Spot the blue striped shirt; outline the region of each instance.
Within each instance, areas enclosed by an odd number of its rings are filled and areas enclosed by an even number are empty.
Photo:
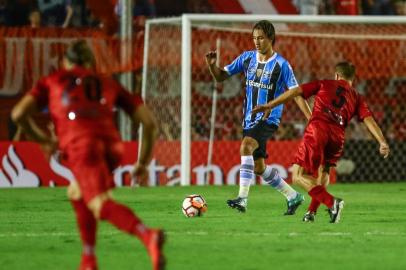
[[[258,60],[258,54],[256,50],[252,51],[245,51],[230,64],[224,67],[224,68],[229,75],[233,75],[239,73],[244,72],[246,83],[246,93],[244,103],[244,108],[243,129],[249,129],[253,127],[261,120],[263,113],[251,115],[251,111],[255,106],[265,104],[279,96],[287,89],[291,89],[297,87],[298,85],[292,69],[288,61],[275,52],[268,60],[263,62]],[[279,125],[283,109],[283,103],[273,109],[266,121],[269,124]]]

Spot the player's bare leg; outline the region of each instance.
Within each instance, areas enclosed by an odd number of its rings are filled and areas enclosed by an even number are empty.
[[[98,270],[97,259],[95,253],[96,236],[97,226],[97,221],[94,217],[93,213],[89,210],[82,198],[79,186],[77,182],[73,181],[69,186],[67,190],[67,195],[70,200],[76,215],[78,229],[79,231],[82,243],[82,251],[81,262],[78,270]]]
[[[294,215],[297,208],[301,205],[304,200],[304,196],[295,190],[288,184],[285,181],[279,174],[278,170],[269,166],[266,166],[264,158],[260,158],[255,161],[255,174],[261,176],[264,180],[266,182],[272,187],[278,191],[285,196],[287,203],[287,211],[283,214],[288,215]]]
[[[293,168],[293,181],[305,189],[312,198],[324,204],[329,208],[330,220],[331,223],[335,223],[339,222],[342,209],[344,205],[344,201],[341,199],[333,197],[330,193],[328,193],[325,186],[318,183],[318,179],[306,173],[304,169],[300,166],[294,163]]]
[[[165,269],[165,258],[162,250],[165,239],[164,232],[159,229],[153,229],[146,227],[133,211],[126,206],[115,202],[108,193],[102,193],[92,199],[88,204],[89,208],[93,213],[96,218],[107,221],[119,229],[140,239],[146,248],[148,252],[152,262],[154,270],[161,270]]]

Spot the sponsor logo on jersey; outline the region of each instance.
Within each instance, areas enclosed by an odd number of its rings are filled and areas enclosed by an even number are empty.
[[[273,84],[267,84],[260,82],[256,82],[253,80],[246,80],[246,86],[249,86],[263,89],[272,90],[272,88]]]

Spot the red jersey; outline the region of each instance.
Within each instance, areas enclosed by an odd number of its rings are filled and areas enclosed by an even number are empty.
[[[116,106],[121,107],[127,114],[132,114],[137,106],[143,103],[141,96],[132,95],[127,91],[117,82],[109,77],[97,74],[90,70],[81,67],[77,67],[72,70],[60,70],[39,80],[34,88],[28,93],[36,99],[39,108],[44,107],[48,105],[52,121],[54,122],[56,133],[59,139],[59,147],[63,150],[75,139],[86,137],[106,137],[115,140],[119,140],[120,136],[114,122],[114,110]]]
[[[365,118],[372,115],[366,103],[361,95],[345,80],[320,80],[301,85],[303,92],[303,97],[306,99],[315,94],[314,107],[310,121],[318,119],[330,123],[336,124],[343,131],[353,116],[357,116],[359,121],[361,121]]]

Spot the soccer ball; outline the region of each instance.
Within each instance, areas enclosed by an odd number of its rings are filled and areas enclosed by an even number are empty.
[[[182,206],[182,210],[183,214],[187,217],[192,217],[201,216],[203,213],[207,211],[207,204],[205,200],[201,195],[193,194],[192,195],[185,196],[187,197],[183,200]]]

